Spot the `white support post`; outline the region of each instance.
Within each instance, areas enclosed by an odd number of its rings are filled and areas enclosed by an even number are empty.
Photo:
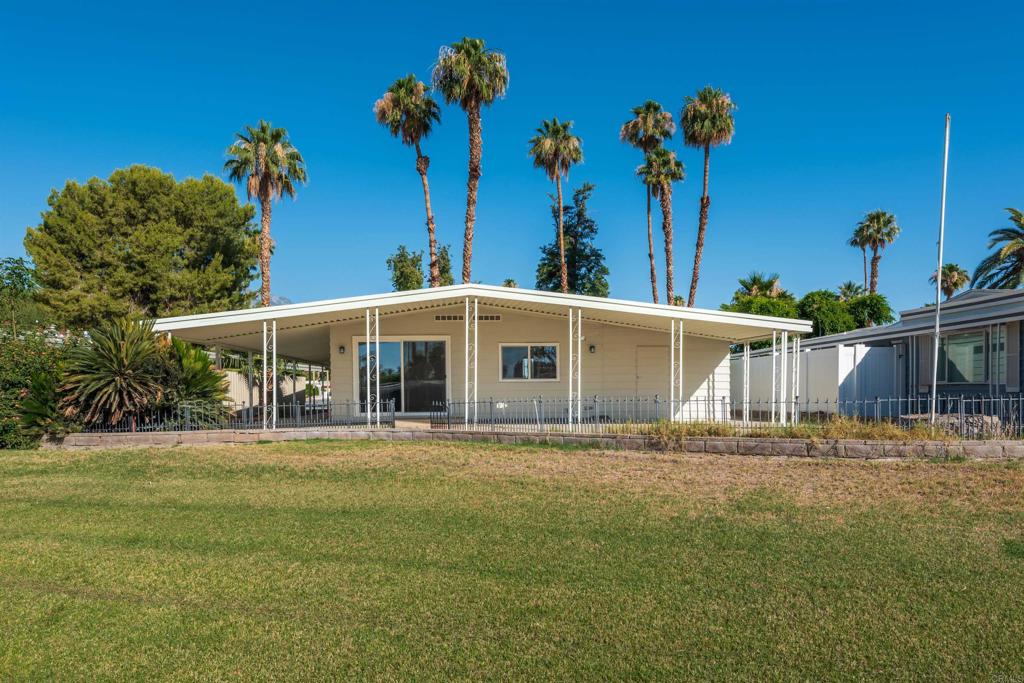
[[[685,380],[684,353],[685,345],[684,322],[680,320],[678,321],[677,344],[677,353],[678,357],[676,367],[676,394],[679,407],[677,420],[682,421],[684,416],[685,394],[684,396]]]
[[[780,424],[786,425],[788,420],[787,409],[787,375],[788,331],[783,330],[781,333],[780,375],[780,395],[779,399],[780,409]]]
[[[272,320],[272,385],[271,389],[272,401],[272,406],[273,410],[271,420],[271,429],[276,429],[277,413],[278,408],[277,395],[277,329],[276,320]]]
[[[374,346],[375,372],[374,371],[375,381],[375,406],[374,410],[376,426],[380,427],[380,403],[381,399],[380,388],[380,346],[379,323],[379,308],[374,308],[373,326]]]
[[[478,397],[478,331],[479,330],[478,299],[474,298],[473,304],[472,321],[473,337],[472,356],[473,383],[472,388],[473,420],[475,426],[478,420],[478,410],[479,406]]]
[[[365,338],[366,360],[366,413],[368,426],[380,425],[380,376],[379,367],[380,359],[379,336],[379,309],[374,308],[371,316],[371,309],[365,308],[365,324],[366,334]]]
[[[770,422],[774,424],[776,417],[777,382],[776,367],[776,348],[777,332],[773,329],[772,334],[771,361],[771,387],[770,408]]]
[[[675,375],[676,371],[675,367],[676,359],[675,349],[676,345],[676,326],[675,319],[670,319],[670,343],[669,347],[670,357],[670,371],[669,404],[668,413],[670,422],[674,422],[676,417],[675,410],[676,395],[675,394]]]
[[[742,409],[742,418],[744,423],[748,423],[750,419],[750,343],[744,343],[743,348],[743,375],[742,400],[743,404]]]
[[[253,355],[250,350],[247,354],[247,392],[248,404],[251,409],[253,402]]]
[[[217,370],[222,370],[222,365],[221,350],[219,345],[214,345],[214,365]]]
[[[478,415],[477,394],[478,373],[477,369],[478,329],[478,299],[473,299],[472,304],[467,296],[464,303],[464,319],[465,343],[464,400],[465,408],[464,421],[467,426],[470,420],[470,412],[472,408],[473,423],[476,424]]]
[[[799,336],[794,340],[795,348],[794,374],[793,399],[794,410],[793,413],[793,423],[799,422],[800,376],[801,350],[801,339]]]
[[[469,298],[467,297],[464,302],[464,373],[463,377],[464,381],[464,423],[467,427],[469,423],[469,413],[470,369],[469,361],[470,353],[470,337],[469,320],[470,316],[469,303]]]
[[[683,363],[684,341],[684,324],[682,320],[673,320],[671,322],[670,343],[670,380],[669,417],[670,421],[683,421],[684,394],[684,370]]]
[[[574,380],[573,373],[575,368],[574,361],[574,310],[570,307],[568,311],[568,380],[567,384],[568,388],[568,406],[567,417],[570,428],[573,423],[573,408]]]
[[[567,379],[568,391],[568,422],[569,426],[582,424],[582,346],[582,310],[569,307],[568,312],[568,375]]]
[[[582,345],[583,339],[582,316],[582,309],[577,309],[577,354],[576,352],[577,364],[576,378],[577,420],[578,424],[582,423],[581,415],[582,403],[582,370],[583,360]]]
[[[365,380],[366,391],[365,389],[366,401],[364,406],[367,422],[367,426],[371,425],[370,395],[371,393],[370,370],[369,324],[370,317],[369,314],[369,308],[365,308],[365,353],[366,357]],[[356,351],[358,356],[358,347]]]
[[[790,422],[792,422],[796,412],[797,376],[797,367],[799,362],[798,349],[798,337],[795,337],[791,344],[790,376],[790,381],[789,398],[790,406],[789,410]]]
[[[261,405],[261,419],[262,429],[267,429],[269,420],[268,405],[268,387],[269,383],[267,363],[267,342],[268,338],[266,321],[264,320],[262,324],[261,369],[262,376],[261,379],[262,390]]]

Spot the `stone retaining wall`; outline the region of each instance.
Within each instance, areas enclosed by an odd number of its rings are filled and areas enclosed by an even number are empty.
[[[316,439],[405,441],[409,440],[464,441],[510,444],[543,444],[585,446],[610,450],[657,450],[657,445],[651,437],[631,435],[578,435],[448,431],[444,430],[356,430],[279,429],[267,431],[255,430],[226,430],[147,433],[81,433],[68,435],[62,442],[46,444],[48,448],[85,449],[184,445],[248,443]],[[689,437],[682,440],[677,451],[726,455],[746,455],[874,459],[883,458],[965,458],[973,460],[999,458],[1024,459],[1024,441],[891,442],[887,441],[786,439],[710,437]]]

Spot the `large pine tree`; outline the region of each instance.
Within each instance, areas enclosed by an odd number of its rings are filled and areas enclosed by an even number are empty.
[[[28,229],[24,244],[36,267],[35,275],[39,285],[37,296],[63,324],[76,328],[92,327],[107,319],[127,315],[154,317],[243,308],[251,304],[255,295],[249,288],[256,273],[259,231],[253,223],[254,207],[239,204],[232,187],[212,176],[178,182],[171,175],[152,167],[134,166],[114,172],[108,180],[93,178],[83,185],[69,180],[61,191],[52,191],[40,225]]]

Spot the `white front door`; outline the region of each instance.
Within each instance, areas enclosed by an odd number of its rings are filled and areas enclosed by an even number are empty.
[[[635,396],[651,396],[658,395],[663,398],[668,399],[670,384],[669,350],[667,346],[637,346],[635,356]]]

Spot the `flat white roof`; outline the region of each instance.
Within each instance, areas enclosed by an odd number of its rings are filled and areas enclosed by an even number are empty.
[[[290,358],[320,363],[329,359],[329,329],[331,325],[364,317],[366,308],[377,308],[382,316],[461,305],[465,298],[476,299],[481,306],[560,316],[570,307],[583,310],[583,319],[624,326],[668,331],[671,320],[684,320],[686,334],[739,342],[766,338],[773,330],[810,333],[812,324],[808,321],[569,294],[477,284],[464,284],[443,287],[203,314],[163,318],[156,321],[154,328],[192,342],[260,352],[263,321],[277,320],[279,353]],[[386,334],[386,322],[381,322],[382,334]]]

